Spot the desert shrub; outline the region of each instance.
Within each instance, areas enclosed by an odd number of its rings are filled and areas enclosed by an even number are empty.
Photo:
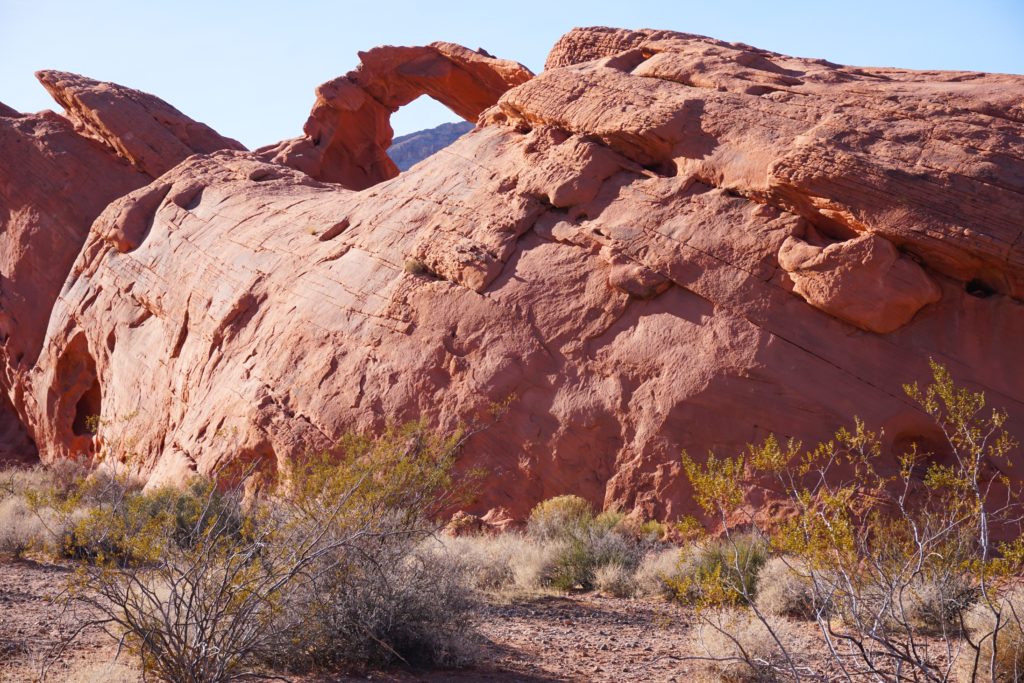
[[[594,572],[597,567],[586,538],[571,538],[561,542],[553,555],[553,562],[547,578],[547,584],[554,588],[562,591],[585,590],[593,589]]]
[[[835,609],[815,609],[816,624],[827,639],[830,666],[841,668],[847,678],[893,680],[893,671],[906,680],[948,681],[954,678],[950,654],[962,651],[959,661],[972,663],[973,669],[960,674],[964,680],[992,679],[992,673],[1014,677],[1016,652],[1013,623],[1008,622],[1002,649],[999,626],[1009,612],[999,590],[1018,581],[1024,562],[1021,522],[1024,517],[1021,486],[1000,474],[993,464],[1011,462],[1018,443],[1003,430],[1008,416],[1003,411],[986,409],[985,395],[956,386],[945,367],[932,362],[933,381],[929,386],[905,385],[905,391],[933,421],[944,438],[940,453],[925,453],[914,444],[903,453],[886,453],[884,439],[856,418],[852,428],[840,428],[832,439],[806,451],[798,442],[782,443],[773,436],[732,457],[719,458],[712,454],[700,465],[684,454],[684,466],[699,506],[732,538],[736,522],[759,529],[746,493],[752,489],[772,491],[791,505],[794,513],[772,525],[771,545],[790,557],[809,581],[813,604]],[[963,626],[968,610],[989,615],[991,637],[965,634]],[[703,572],[712,579],[703,583],[720,596],[737,589],[750,601],[744,581],[718,581],[725,573]],[[754,602],[754,615],[771,631],[768,613]],[[1015,541],[994,543],[995,534]],[[980,664],[995,660],[987,673]]]
[[[34,546],[38,546],[44,543],[47,536],[47,531],[39,518],[20,495],[6,497],[0,501],[0,554],[8,554],[18,558]]]
[[[211,479],[197,475],[182,489],[166,486],[146,493],[124,478],[107,475],[83,480],[79,491],[73,492],[63,502],[51,503],[54,509],[62,513],[64,526],[63,553],[68,557],[102,563],[109,561],[124,563],[147,562],[167,549],[168,542],[188,548],[201,541],[208,541],[213,534],[224,535],[237,534],[243,521],[239,497],[223,495]]]
[[[650,541],[659,541],[665,539],[669,532],[669,525],[656,520],[647,520],[638,524],[635,528],[635,532],[640,538]]]
[[[706,612],[696,626],[690,648],[698,659],[700,672],[706,680],[727,683],[763,683],[792,678],[799,679],[798,670],[789,653],[794,639],[791,626],[784,619],[772,618],[766,623],[746,609],[717,609]]]
[[[963,649],[957,662],[957,668],[962,680],[995,681],[999,683],[1017,683],[1024,680],[1024,590],[1018,588],[1009,590],[990,604],[976,603],[966,612],[965,621],[970,641],[977,646]]]
[[[530,514],[526,537],[545,548],[532,554],[535,579],[543,585],[564,591],[594,589],[596,571],[607,565],[616,565],[631,573],[635,571],[646,551],[658,544],[639,535],[623,513],[611,509],[594,516],[590,504],[578,496],[565,495],[540,502]]]
[[[463,434],[437,435],[418,423],[389,428],[380,438],[346,437],[337,456],[315,456],[295,464],[276,497],[241,504],[247,480],[257,469],[200,484],[178,494],[132,492],[95,506],[85,525],[86,547],[102,549],[79,566],[71,595],[98,618],[84,620],[101,626],[139,655],[146,671],[158,680],[218,683],[248,676],[268,666],[296,667],[333,664],[342,658],[364,661],[455,661],[454,645],[471,626],[472,590],[459,564],[439,565],[418,550],[437,526],[432,519],[461,489],[451,472]]]
[[[551,555],[553,562],[548,574],[548,584],[559,590],[568,591],[580,589],[589,590],[595,587],[595,575],[602,567],[613,565],[631,573],[638,567],[646,549],[636,537],[617,528],[609,529],[591,525],[580,528],[575,534],[556,541]]]
[[[593,510],[590,504],[581,497],[573,495],[563,495],[548,499],[537,504],[531,512],[528,522],[528,534],[542,540],[553,540],[577,537],[593,523]]]
[[[617,530],[625,530],[628,526],[627,516],[622,512],[616,508],[611,508],[596,515],[592,520],[591,524],[594,528],[606,531]]]
[[[632,571],[621,564],[615,563],[609,563],[598,566],[594,573],[594,585],[597,590],[615,597],[626,598],[635,596],[637,589],[637,583]]]
[[[755,603],[759,611],[772,616],[811,619],[816,616],[818,608],[813,581],[806,569],[799,561],[792,558],[773,557],[769,559],[759,573]]]
[[[759,572],[769,557],[769,545],[762,536],[750,533],[725,536],[720,539],[707,539],[687,554],[672,585],[676,599],[691,604],[716,606],[749,604],[756,595]]]
[[[646,596],[655,596],[671,599],[676,596],[675,586],[682,580],[682,572],[684,561],[683,551],[678,548],[668,548],[657,550],[653,550],[645,554],[635,573],[635,580],[638,592]]]
[[[354,663],[385,665],[398,662],[415,666],[460,666],[472,659],[477,599],[467,576],[468,567],[454,558],[401,542],[389,543],[350,556],[347,562],[298,585],[300,593],[289,604],[297,612],[292,619],[307,624],[298,634],[313,666],[326,667]],[[294,667],[298,658],[290,651],[284,665]]]

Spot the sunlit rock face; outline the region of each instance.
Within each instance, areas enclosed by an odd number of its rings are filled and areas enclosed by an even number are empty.
[[[1024,364],[1017,362],[1024,333],[1024,77],[843,67],[675,32],[575,29],[557,43],[542,74],[533,77],[516,64],[455,47],[382,48],[363,55],[360,69],[321,87],[304,136],[251,154],[230,146],[176,160],[158,178],[141,177],[137,160],[89,132],[80,142],[108,164],[99,175],[124,185],[90,197],[97,216],[55,296],[37,304],[43,331],[34,343],[12,326],[4,343],[38,350],[7,371],[11,404],[46,461],[82,452],[129,459],[153,482],[172,482],[241,458],[278,468],[306,452],[331,448],[346,430],[378,430],[388,421],[422,416],[444,429],[469,420],[488,425],[465,446],[462,466],[487,473],[471,512],[502,508],[515,519],[544,497],[569,492],[662,518],[695,512],[679,454],[729,453],[772,433],[813,443],[857,415],[884,432],[890,455],[913,441],[937,446],[940,436],[902,391],[902,383],[927,379],[929,357],[1012,414],[1011,431],[1024,436]],[[443,151],[399,175],[387,156],[390,111],[425,91],[478,125]],[[20,255],[3,242],[4,260],[34,259],[31,242]],[[23,212],[57,212],[41,199],[27,200]],[[489,408],[504,401],[508,408],[496,419]]]

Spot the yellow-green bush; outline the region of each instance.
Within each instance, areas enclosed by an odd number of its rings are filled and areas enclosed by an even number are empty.
[[[840,428],[832,439],[807,450],[794,440],[785,443],[772,436],[729,458],[709,454],[702,464],[683,454],[684,468],[694,490],[694,499],[715,522],[759,527],[747,492],[769,492],[786,500],[790,514],[762,530],[776,551],[789,556],[805,580],[797,603],[811,603],[820,628],[831,635],[829,656],[848,673],[867,679],[890,680],[892,670],[901,670],[908,679],[948,680],[942,653],[964,650],[967,660],[976,663],[1000,656],[999,636],[993,636],[994,648],[979,637],[964,637],[965,614],[972,609],[990,616],[990,632],[999,631],[1004,593],[1018,582],[1024,563],[1021,521],[1024,517],[1024,495],[1020,484],[999,473],[992,464],[1012,462],[1018,443],[1005,431],[1006,413],[986,408],[985,395],[956,386],[945,367],[932,362],[933,382],[922,389],[915,384],[903,387],[945,438],[939,453],[929,453],[914,445],[902,452],[887,452],[887,440],[856,417],[851,428]],[[711,555],[698,562],[697,579],[683,583],[685,593],[696,587],[704,602],[732,604],[754,598],[748,578],[729,575],[725,568],[736,564]],[[787,596],[776,609],[754,603],[756,617],[765,625],[770,611],[788,611],[793,603]],[[1005,654],[1015,658],[1014,624],[1007,623]],[[998,664],[1000,675],[1017,676],[1015,660]],[[976,667],[964,680],[992,676]],[[992,541],[996,533],[1016,540],[1002,544]],[[727,528],[726,539],[737,539]]]
[[[686,554],[676,577],[670,583],[676,600],[700,606],[732,606],[748,604],[754,599],[757,591],[758,576],[769,556],[769,545],[763,537],[748,532],[719,539],[708,539],[699,544]]]
[[[162,489],[150,492],[106,485],[101,494],[87,478],[67,495],[49,494],[48,501],[66,511],[87,502],[89,511],[74,525],[68,546],[75,555],[90,561],[79,564],[71,594],[95,612],[108,629],[123,631],[126,644],[141,657],[145,669],[158,680],[221,683],[270,667],[293,669],[337,665],[340,661],[458,663],[464,659],[457,646],[473,627],[474,592],[461,562],[444,566],[421,552],[422,541],[439,528],[432,518],[465,488],[451,473],[463,435],[437,435],[418,422],[389,428],[380,437],[346,436],[333,454],[315,455],[295,464],[274,495],[242,503],[247,475],[255,475],[258,466],[226,477],[196,480],[183,490]]]
[[[565,539],[577,536],[592,523],[594,517],[592,505],[583,498],[573,495],[562,495],[548,499],[537,504],[531,512],[528,522],[528,533],[537,538],[545,540]]]

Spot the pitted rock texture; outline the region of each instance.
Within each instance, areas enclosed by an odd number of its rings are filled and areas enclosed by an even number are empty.
[[[495,58],[483,51],[473,51],[456,44],[440,42],[421,47],[381,47],[359,54],[361,62],[357,69],[318,87],[316,102],[303,130],[305,136],[257,150],[260,158],[296,168],[319,180],[339,183],[349,189],[360,190],[398,175],[399,170],[387,153],[394,137],[389,118],[397,109],[424,95],[434,98],[468,121],[475,122],[481,112],[495,103],[501,94],[531,78],[533,74],[521,64]]]
[[[520,520],[540,499],[567,492],[664,519],[697,511],[679,461],[680,451],[732,453],[770,433],[814,443],[858,415],[884,435],[893,456],[911,443],[938,444],[935,428],[903,393],[902,383],[928,378],[931,357],[1011,414],[1010,431],[1024,435],[1024,366],[1016,361],[1024,331],[1020,251],[1024,134],[1024,77],[848,68],[682,34],[581,28],[559,41],[544,73],[504,92],[471,132],[408,172],[358,192],[311,177],[285,155],[228,151],[192,156],[150,184],[111,203],[96,221],[52,311],[40,359],[22,378],[29,423],[45,460],[83,452],[130,461],[154,482],[177,482],[190,470],[209,472],[228,460],[261,458],[279,468],[310,450],[329,449],[346,430],[379,430],[387,421],[423,417],[445,429],[472,418],[491,423],[468,442],[462,464],[488,473],[468,513]],[[313,118],[330,122],[328,100],[321,95]],[[370,128],[363,140],[375,151],[380,128]],[[508,401],[500,419],[489,417],[492,404]],[[90,415],[100,415],[98,434],[87,429]],[[325,168],[320,148],[312,175]],[[991,464],[1013,478],[1007,462]]]

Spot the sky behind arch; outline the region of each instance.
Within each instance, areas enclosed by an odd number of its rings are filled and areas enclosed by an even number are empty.
[[[1024,0],[975,0],[971,2],[900,0],[817,1],[721,0],[632,1],[524,0],[515,3],[391,0],[353,2],[320,0],[219,0],[163,2],[152,0],[0,0],[0,101],[23,112],[59,108],[35,80],[32,72],[46,68],[65,70],[151,92],[191,116],[253,148],[299,134],[312,104],[315,85],[347,72],[359,62],[356,53],[382,44],[417,45],[444,39],[521,62],[538,72],[551,45],[571,27],[596,25],[677,30],[745,43],[795,56],[820,57],[844,64],[1024,73]],[[429,98],[420,98],[391,118],[397,136],[458,118]]]

